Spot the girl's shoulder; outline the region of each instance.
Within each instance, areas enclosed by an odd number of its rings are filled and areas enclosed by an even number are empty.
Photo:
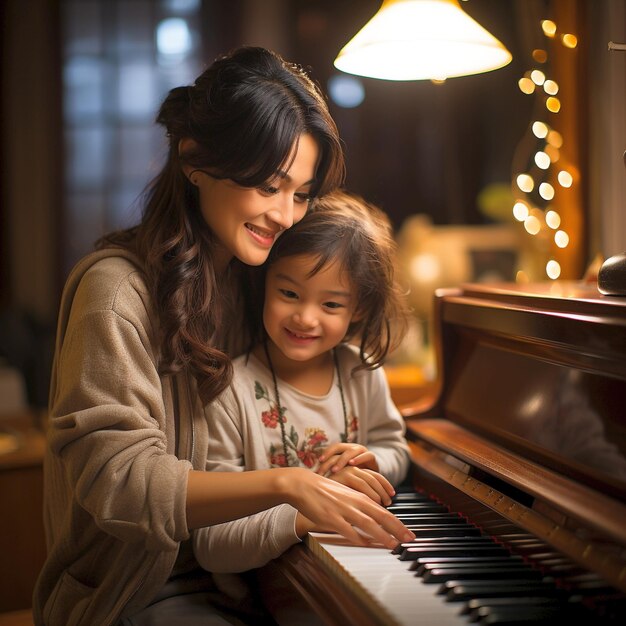
[[[354,368],[358,367],[361,363],[358,347],[347,343],[342,343],[336,346],[335,350],[337,358],[341,371],[350,373]]]

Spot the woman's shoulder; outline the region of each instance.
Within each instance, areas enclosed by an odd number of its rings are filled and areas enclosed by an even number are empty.
[[[67,280],[65,290],[72,300],[74,305],[79,305],[84,312],[107,310],[114,310],[121,314],[125,309],[147,308],[149,303],[149,295],[144,274],[139,259],[131,253],[122,249],[110,248],[91,253],[77,263]]]

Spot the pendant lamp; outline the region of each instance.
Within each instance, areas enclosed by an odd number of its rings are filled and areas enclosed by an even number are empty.
[[[457,0],[384,0],[379,10],[373,17],[342,49],[334,62],[335,67],[344,72],[372,78],[391,80],[444,80],[448,78],[485,72],[503,67],[511,61],[512,56],[499,40],[494,37],[462,9]]]

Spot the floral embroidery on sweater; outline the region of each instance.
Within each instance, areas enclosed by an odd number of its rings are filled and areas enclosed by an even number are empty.
[[[257,400],[263,399],[267,401],[268,409],[261,412],[261,421],[266,428],[273,429],[280,428],[281,423],[285,425],[285,431],[284,446],[270,443],[268,454],[270,467],[302,466],[314,470],[318,463],[318,458],[329,442],[328,436],[324,429],[319,427],[305,427],[304,434],[301,438],[292,423],[287,430],[287,408],[278,406],[274,399],[270,397],[267,387],[255,379],[255,396]],[[342,432],[339,437],[342,442],[351,442],[356,441],[358,430],[358,419],[355,415],[349,421],[349,430],[348,434]]]

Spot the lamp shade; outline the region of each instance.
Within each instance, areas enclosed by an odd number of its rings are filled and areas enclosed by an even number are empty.
[[[466,13],[462,10],[457,0],[385,0],[377,13],[342,49],[334,62],[336,68],[345,72],[367,77],[390,80],[419,80],[424,79],[439,80],[489,71],[505,66],[513,58],[503,44]]]

